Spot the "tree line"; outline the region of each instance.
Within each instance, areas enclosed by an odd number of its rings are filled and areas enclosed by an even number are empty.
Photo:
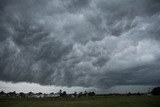
[[[150,95],[148,96],[153,95],[160,96],[160,87],[156,87],[154,88],[148,93],[138,93],[140,92],[136,93],[130,93],[130,92],[126,94],[112,93],[114,94],[95,94],[95,92],[86,92],[88,91],[82,92],[78,92],[80,93],[75,92],[71,94],[67,94],[67,92],[65,91],[60,90],[59,92],[55,93],[51,92],[53,93],[48,94],[39,92],[40,93],[35,93],[31,92],[27,93],[19,92],[21,93],[16,93],[15,91],[6,93],[3,91],[0,92],[0,97],[21,97],[19,98],[24,97],[31,98],[29,97],[33,98],[31,97],[35,98],[39,98],[50,97],[56,98],[61,97],[73,97],[71,98],[78,97],[85,97],[96,96],[94,95],[98,96],[113,95],[111,96],[125,95],[129,96],[134,95]]]
[[[55,93],[53,92],[49,94],[40,92],[38,93],[28,92],[30,93],[22,93],[24,92],[16,93],[15,91],[6,93],[3,91],[0,92],[0,97],[18,97],[23,98],[21,97],[34,98],[43,98],[46,97],[44,98],[49,97],[51,98],[51,97],[55,98],[62,97],[75,97],[90,96],[94,96],[95,94],[95,92],[86,92],[88,91],[78,93],[76,92],[75,92],[71,94],[67,94],[67,92],[65,91],[60,90],[59,92]]]

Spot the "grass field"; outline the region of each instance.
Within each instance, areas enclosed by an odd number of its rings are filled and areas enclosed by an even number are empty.
[[[0,107],[160,107],[160,97],[152,96],[104,96],[106,97],[101,96],[98,96],[94,97],[90,97],[72,98],[60,98],[56,99],[50,98],[32,99],[20,98],[0,98]]]

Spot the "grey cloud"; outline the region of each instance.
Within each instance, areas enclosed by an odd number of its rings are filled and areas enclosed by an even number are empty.
[[[91,0],[68,0],[67,3],[67,5],[63,4],[65,5],[67,10],[72,13],[74,13],[81,10],[82,9],[84,9],[88,7]],[[64,0],[62,0],[62,2],[67,2]]]
[[[105,63],[110,59],[105,57],[104,57],[100,57],[96,59],[93,63],[94,66],[101,67],[105,65]]]
[[[128,0],[71,0],[46,0],[48,1],[40,0],[41,1],[33,0],[24,0],[23,2],[19,0],[12,1],[12,0],[7,1],[2,0],[0,3],[1,8],[0,13],[0,34],[0,80],[7,81],[18,82],[22,81],[29,82],[33,82],[45,85],[72,86],[106,88],[118,85],[156,85],[160,82],[159,78],[160,72],[159,72],[160,44],[159,40],[160,28],[159,26],[160,22],[160,2],[157,0],[134,0],[136,1]]]

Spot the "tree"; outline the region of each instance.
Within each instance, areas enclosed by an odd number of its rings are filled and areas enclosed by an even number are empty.
[[[88,94],[86,90],[84,93],[84,96],[88,96]]]
[[[6,92],[2,91],[1,90],[0,95],[4,95],[5,93]]]
[[[17,95],[15,91],[7,93],[7,96],[12,97],[16,97]]]
[[[59,90],[59,94],[62,94],[62,90]]]
[[[77,92],[74,92],[73,95],[76,96],[77,94]]]
[[[20,92],[19,95],[21,97],[25,97],[25,94],[22,92]]]
[[[130,92],[126,95],[131,96],[131,93]]]
[[[63,98],[64,97],[67,95],[66,91],[63,91],[62,94]]]
[[[63,91],[61,90],[60,89],[59,93],[61,97],[65,97],[67,95],[66,91],[61,92]]]
[[[79,97],[83,96],[83,92],[80,92],[78,96]]]
[[[160,87],[156,87],[152,89],[151,94],[154,95],[160,95]]]
[[[1,91],[0,94],[0,96],[5,96],[7,94],[3,91]]]
[[[94,96],[96,94],[94,92],[90,92],[89,91],[88,96]]]

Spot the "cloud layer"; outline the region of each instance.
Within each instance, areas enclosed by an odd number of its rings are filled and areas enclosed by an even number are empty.
[[[0,5],[0,80],[16,82],[32,82],[44,85],[73,86],[107,88],[112,86],[121,85],[158,85],[160,82],[160,17],[160,4],[159,0],[90,0],[22,0],[1,0]]]

